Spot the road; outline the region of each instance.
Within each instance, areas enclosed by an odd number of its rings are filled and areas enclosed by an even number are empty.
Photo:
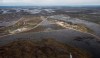
[[[37,25],[32,28],[28,29],[30,30],[34,29],[41,25],[43,25],[54,24],[54,23],[49,22],[46,17],[45,19],[43,16],[41,16],[42,22],[38,23]],[[14,35],[12,34],[8,34],[6,35],[0,36],[0,38],[3,37],[11,35]],[[23,17],[18,20],[19,21],[14,22],[14,24],[15,24],[23,19]]]
[[[8,26],[14,25],[15,24],[23,19],[23,17],[19,18],[21,19],[14,21],[7,22],[3,23],[8,25],[7,26],[0,28],[0,29],[4,28]],[[1,23],[1,25],[2,25],[2,24]]]

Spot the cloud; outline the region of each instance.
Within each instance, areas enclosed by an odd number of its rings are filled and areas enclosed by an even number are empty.
[[[100,0],[0,0],[0,4],[8,5],[6,4],[11,5],[13,4],[14,5],[89,5],[87,4],[91,5],[100,4]]]
[[[32,0],[3,0],[3,3],[25,3],[23,2],[28,3],[34,1]]]

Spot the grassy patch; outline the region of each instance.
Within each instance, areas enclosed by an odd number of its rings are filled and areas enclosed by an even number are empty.
[[[28,16],[24,17],[22,18],[24,19],[22,19],[18,22],[15,24],[14,25],[3,28],[0,29],[0,32],[3,33],[9,34],[9,33],[13,31],[24,27],[27,28],[32,28],[42,21],[40,17]]]
[[[56,41],[52,39],[44,39],[40,41],[28,40],[23,40],[15,41],[4,46],[0,47],[0,58],[70,58],[70,52],[73,56],[73,58],[90,58],[90,55],[86,52],[80,49],[73,47],[70,46]]]

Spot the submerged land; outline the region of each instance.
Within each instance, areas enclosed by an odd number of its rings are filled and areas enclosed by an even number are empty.
[[[44,7],[35,6],[31,7],[6,7],[0,8],[0,57],[3,58],[23,58],[27,57],[26,58],[30,56],[30,58],[41,58],[39,57],[46,58],[67,58],[99,58],[100,56],[100,50],[99,52],[100,46],[100,7],[70,7],[60,6],[54,7],[56,6],[50,7]],[[56,51],[54,54],[53,51]],[[43,40],[46,39],[46,41]],[[24,50],[24,51],[22,50],[23,48]],[[36,51],[33,50],[36,49]],[[52,41],[53,38],[53,43]],[[55,55],[56,53],[56,57]],[[72,52],[69,52],[70,51]],[[13,53],[14,52],[16,53]],[[36,52],[38,53],[35,53]]]

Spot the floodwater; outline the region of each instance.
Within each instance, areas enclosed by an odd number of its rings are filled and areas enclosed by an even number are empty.
[[[82,49],[85,50],[93,55],[93,58],[100,58],[100,54],[99,56],[100,52],[100,49],[99,51],[100,47],[100,39],[95,37],[95,36],[90,35],[90,34],[79,32],[74,30],[66,29],[61,29],[63,30],[58,30],[46,32],[47,31],[43,32],[32,32],[28,33],[18,34],[10,35],[3,37],[0,38],[0,46],[2,46],[14,41],[19,40],[34,40],[49,39],[47,38],[51,39],[49,38],[56,40],[56,41],[60,41],[60,42],[68,44]],[[68,20],[65,21],[67,21],[75,23],[84,24],[88,27],[92,29],[94,32],[95,30],[96,35],[98,35],[99,37],[100,33],[100,26],[99,25],[94,23],[81,20],[77,19],[72,19]],[[39,25],[45,25],[43,26],[47,25],[47,26],[52,23],[48,22],[45,18],[41,18],[45,20]]]
[[[76,18],[71,18],[70,16],[58,15],[53,15],[55,16],[51,16],[49,17],[57,20],[62,20],[66,22],[71,22],[75,24],[82,24],[89,28],[89,29],[93,30],[95,35],[100,37],[100,25],[95,23],[83,20]]]
[[[100,25],[92,22],[89,22],[84,20],[76,19],[70,19],[72,20],[68,20],[66,21],[72,22],[76,24],[84,24],[85,25],[92,30],[93,30],[96,35],[100,37]]]
[[[94,58],[100,58],[100,54],[99,56],[100,52],[100,49],[99,51],[100,47],[100,39],[98,39],[94,37],[91,35],[79,32],[72,30],[66,29],[62,29],[64,30],[59,30],[47,32],[39,32],[33,33],[35,32],[21,34],[11,35],[0,38],[0,44],[1,46],[11,42],[13,41],[20,40],[32,40],[30,39],[37,40],[46,39],[51,38],[57,40],[55,41],[60,41],[60,42],[68,44],[73,46],[78,47],[91,53],[92,53]]]

